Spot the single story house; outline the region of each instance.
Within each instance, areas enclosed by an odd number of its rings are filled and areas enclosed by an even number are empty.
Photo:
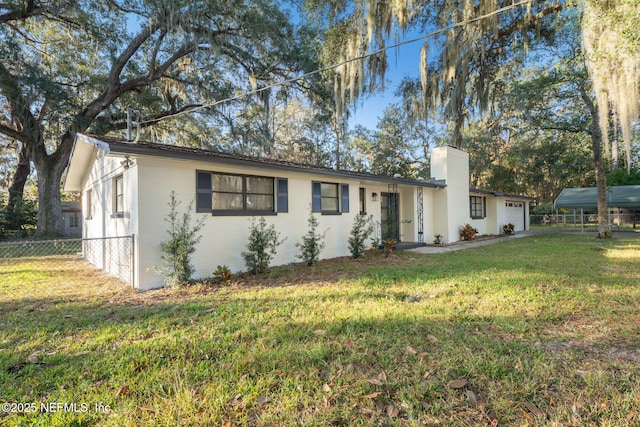
[[[167,239],[170,192],[174,191],[184,211],[192,203],[192,217],[205,219],[201,240],[192,258],[196,277],[210,277],[218,265],[226,265],[234,272],[246,270],[241,255],[247,244],[251,217],[263,216],[287,239],[278,249],[274,265],[295,262],[299,251],[296,245],[307,230],[307,220],[311,210],[319,218],[319,232],[326,232],[325,248],[320,257],[327,258],[349,255],[348,239],[356,215],[372,216],[378,238],[423,244],[432,242],[434,234],[442,234],[445,243],[459,241],[459,228],[468,222],[483,234],[501,234],[503,225],[510,222],[516,224],[516,231],[528,228],[528,203],[531,198],[469,188],[468,154],[448,146],[433,148],[431,162],[433,179],[413,179],[372,175],[320,167],[147,142],[130,142],[109,137],[79,134],[76,138],[64,181],[64,190],[83,193],[83,237],[92,240],[132,236],[129,254],[115,256],[105,249],[99,254],[85,253],[85,257],[101,268],[131,283],[134,288],[145,290],[163,286],[163,279],[153,267],[161,264],[160,242]],[[132,263],[126,271],[121,267],[128,262]]]

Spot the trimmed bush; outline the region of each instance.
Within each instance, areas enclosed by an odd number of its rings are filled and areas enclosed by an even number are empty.
[[[277,251],[277,247],[283,243],[285,239],[279,240],[280,233],[276,231],[274,225],[267,226],[264,216],[257,220],[251,219],[249,241],[247,245],[247,251],[241,253],[241,254],[250,273],[257,274],[265,272],[268,268]]]
[[[197,234],[204,225],[204,218],[202,218],[193,225],[191,215],[193,203],[190,203],[186,211],[181,216],[178,209],[180,202],[176,200],[175,192],[171,191],[169,204],[170,212],[165,220],[170,224],[168,229],[169,239],[161,242],[162,259],[163,263],[157,270],[165,277],[165,283],[169,286],[179,286],[187,284],[192,280],[192,276],[194,272],[194,268],[191,263],[191,255],[195,252],[195,248],[203,236]]]
[[[325,245],[324,240],[326,232],[322,234],[317,233],[317,229],[319,224],[317,218],[310,212],[308,220],[308,232],[302,237],[302,241],[300,243],[296,243],[296,247],[300,248],[300,254],[297,256],[304,261],[309,266],[310,266],[318,262],[321,251],[324,249]]]
[[[351,235],[348,240],[349,249],[352,256],[357,259],[364,254],[365,248],[365,241],[371,234],[373,232],[372,217],[368,217],[361,215],[357,215],[350,233]]]

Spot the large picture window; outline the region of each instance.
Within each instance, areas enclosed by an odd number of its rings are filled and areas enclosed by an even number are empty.
[[[197,208],[199,212],[211,211],[215,214],[254,213],[262,213],[275,212],[274,178],[244,175],[203,172],[198,171],[197,176]]]
[[[486,217],[486,213],[485,198],[478,196],[470,196],[470,215],[472,219],[481,219]]]

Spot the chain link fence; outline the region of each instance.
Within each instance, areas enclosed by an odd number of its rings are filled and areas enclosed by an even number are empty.
[[[530,227],[533,230],[548,229],[555,229],[569,231],[597,231],[597,223],[598,221],[596,213],[576,213],[574,214],[558,214],[536,215],[530,215]],[[640,214],[631,212],[625,213],[608,213],[608,222],[612,230],[622,231],[640,229]]]
[[[33,263],[44,262],[52,258],[67,257],[71,259],[83,259],[112,275],[128,283],[133,283],[134,270],[133,253],[134,248],[132,236],[118,237],[74,239],[46,240],[32,240],[0,242],[0,264],[9,263],[15,264],[25,262]]]

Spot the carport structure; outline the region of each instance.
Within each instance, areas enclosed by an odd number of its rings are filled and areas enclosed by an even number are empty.
[[[607,187],[607,200],[609,224],[620,225],[625,222],[632,223],[635,229],[638,214],[640,211],[640,185],[627,185],[619,186]],[[584,214],[587,213],[597,212],[597,187],[586,187],[584,188],[565,188],[556,199],[554,205],[555,209],[573,209],[574,213],[580,210],[581,224],[584,224]]]

